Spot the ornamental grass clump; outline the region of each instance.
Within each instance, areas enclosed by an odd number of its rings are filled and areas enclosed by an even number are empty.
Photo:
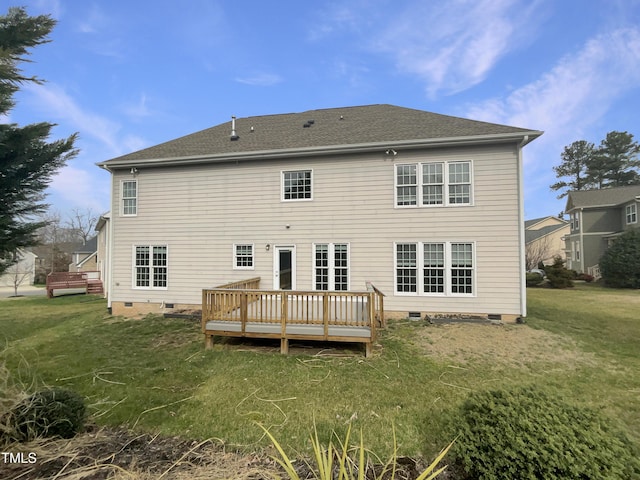
[[[640,477],[640,467],[631,442],[625,433],[599,412],[590,408],[569,404],[560,397],[534,387],[521,387],[509,389],[472,393],[452,418],[452,425],[459,436],[454,449],[456,460],[472,478],[480,480],[576,479],[625,480]]]
[[[351,423],[343,441],[333,432],[332,437],[336,437],[337,445],[330,439],[327,446],[323,445],[318,437],[317,430],[314,426],[314,432],[310,439],[314,454],[313,462],[305,462],[313,477],[301,477],[297,468],[276,439],[265,427],[261,427],[279,453],[280,458],[274,457],[275,461],[281,466],[289,480],[300,480],[304,478],[313,478],[317,480],[363,480],[372,478],[376,480],[387,479],[394,480],[396,476],[397,456],[395,430],[393,437],[394,452],[391,458],[380,468],[376,469],[371,460],[369,451],[365,449],[361,432],[358,446],[350,446]],[[447,466],[439,467],[440,463],[452,445],[451,443],[438,456],[415,480],[433,480],[445,470]],[[277,475],[275,479],[281,479]]]
[[[72,438],[81,430],[84,424],[86,409],[83,397],[73,391],[59,388],[54,388],[36,392],[19,403],[11,412],[11,424],[14,436],[20,441],[28,441],[41,437],[51,437]]]

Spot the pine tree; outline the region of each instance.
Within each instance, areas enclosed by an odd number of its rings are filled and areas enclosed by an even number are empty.
[[[29,247],[36,243],[36,230],[43,226],[43,222],[36,220],[35,216],[49,207],[44,203],[45,191],[55,173],[78,152],[74,148],[75,134],[66,139],[48,142],[53,124],[42,122],[21,127],[12,123],[0,124],[0,275],[14,262],[14,252],[20,247]],[[18,64],[29,61],[25,58],[31,48],[48,42],[48,36],[56,22],[48,15],[30,17],[23,8],[10,8],[6,16],[0,16],[0,116],[7,115],[15,105],[13,97],[22,84],[30,82],[41,83],[37,77],[25,77]]]
[[[580,140],[572,143],[571,145],[565,147],[561,155],[562,163],[558,166],[554,166],[553,169],[559,179],[564,178],[568,178],[568,180],[562,180],[550,186],[552,190],[568,189],[557,197],[562,198],[568,194],[568,191],[574,191],[587,189],[589,185],[587,181],[587,168],[594,154],[595,150],[594,144],[584,140]]]
[[[633,139],[633,135],[627,132],[611,131],[602,142],[592,160],[589,170],[590,177],[598,186],[598,188],[611,187],[616,187],[640,183],[640,176],[637,169],[640,165],[638,158],[638,154],[640,151],[640,145]]]

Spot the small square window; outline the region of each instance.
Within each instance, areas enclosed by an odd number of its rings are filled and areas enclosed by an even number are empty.
[[[234,247],[234,269],[254,269],[254,248],[252,244],[235,244]]]
[[[282,173],[283,196],[283,200],[312,200],[312,170],[303,170],[301,171],[286,171]]]

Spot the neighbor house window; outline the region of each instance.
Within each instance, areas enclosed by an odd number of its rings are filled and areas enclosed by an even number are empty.
[[[629,204],[631,205],[627,205],[625,210],[626,216],[626,223],[628,224],[632,224],[637,223],[637,208],[636,204]]]
[[[347,291],[349,288],[349,248],[348,244],[339,244],[327,243],[327,244],[314,244],[314,284],[316,290],[326,290]]]
[[[473,243],[439,242],[418,242],[414,243],[398,243],[395,250],[396,262],[396,293],[412,293],[422,295],[473,295],[475,291],[475,275],[474,252],[475,247]]]
[[[234,262],[233,269],[254,269],[254,246],[251,244],[235,244],[234,247]]]
[[[137,180],[127,180],[122,182],[122,214],[126,216],[132,216],[137,215]]]
[[[138,288],[163,289],[167,288],[167,245],[139,245],[135,246],[134,273],[134,286]]]
[[[282,195],[283,200],[312,200],[312,170],[302,170],[300,171],[286,171],[282,172],[282,179],[283,191]]]
[[[396,165],[395,176],[395,188],[396,206],[403,207],[423,207],[461,205],[472,205],[472,170],[470,161],[462,161],[460,162],[430,162],[411,164],[404,164]]]
[[[571,230],[574,231],[578,231],[580,230],[580,226],[579,213],[577,212],[570,215],[571,223]]]

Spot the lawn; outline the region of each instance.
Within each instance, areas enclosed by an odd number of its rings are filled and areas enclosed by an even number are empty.
[[[400,456],[430,456],[451,440],[443,431],[444,418],[472,391],[533,383],[552,388],[574,402],[599,407],[626,426],[634,439],[640,441],[640,324],[640,293],[636,291],[606,290],[594,285],[581,285],[571,290],[528,289],[529,314],[526,325],[433,325],[411,321],[392,322],[383,333],[371,359],[365,359],[359,350],[349,354],[337,349],[294,349],[294,355],[280,356],[277,343],[216,343],[214,349],[205,352],[198,322],[149,316],[137,321],[107,315],[105,300],[92,296],[0,300],[0,333],[4,346],[0,358],[9,370],[10,380],[30,391],[45,384],[68,387],[86,396],[94,422],[100,425],[124,426],[140,431],[198,439],[219,438],[229,447],[244,451],[257,451],[268,444],[256,422],[264,423],[281,442],[292,450],[309,452],[308,436],[315,423],[321,437],[327,438],[331,431],[345,432],[350,422],[356,431],[362,429],[366,446],[385,458],[391,453],[393,428],[396,432]]]

